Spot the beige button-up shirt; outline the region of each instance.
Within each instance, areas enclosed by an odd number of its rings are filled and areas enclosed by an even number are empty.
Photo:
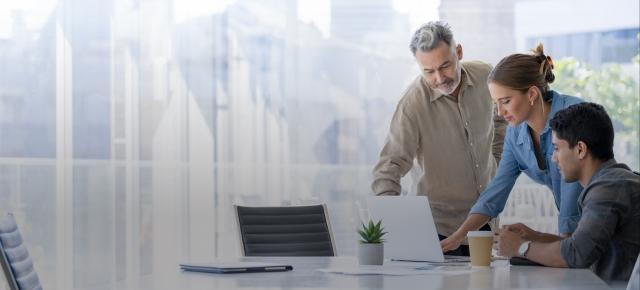
[[[389,132],[378,163],[374,168],[372,190],[377,195],[399,195],[401,191],[400,179],[412,168],[415,158],[424,173],[418,183],[417,194],[428,196],[438,233],[445,236],[451,235],[465,220],[470,209],[495,173],[497,163],[501,154],[506,122],[496,115],[486,81],[492,66],[479,62],[462,62],[462,76],[458,99],[440,93],[436,90],[430,88],[422,76],[413,81],[400,100],[392,119]]]

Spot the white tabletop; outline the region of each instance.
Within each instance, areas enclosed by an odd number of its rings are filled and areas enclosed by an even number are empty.
[[[567,269],[525,266],[511,266],[505,261],[495,261],[490,268],[480,269],[472,269],[462,274],[453,275],[431,274],[404,276],[371,275],[355,276],[321,272],[316,269],[344,266],[357,265],[355,257],[287,257],[285,258],[243,258],[247,261],[283,262],[293,265],[295,270],[288,272],[230,274],[215,274],[182,272],[177,265],[173,268],[136,279],[94,289],[150,290],[199,289],[389,289],[397,290],[402,289],[578,289],[611,289],[589,269]]]

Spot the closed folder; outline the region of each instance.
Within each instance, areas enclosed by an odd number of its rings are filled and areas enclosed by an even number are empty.
[[[184,271],[229,274],[234,273],[270,272],[274,272],[289,271],[293,269],[292,265],[255,262],[220,262],[218,263],[194,263],[180,264],[180,268]]]

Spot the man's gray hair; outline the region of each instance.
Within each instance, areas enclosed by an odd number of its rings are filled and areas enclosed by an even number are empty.
[[[439,21],[433,21],[425,24],[418,29],[413,36],[410,45],[411,52],[415,56],[418,49],[423,52],[427,52],[432,50],[439,45],[440,41],[444,41],[450,48],[455,49],[455,41],[450,27],[447,23]]]

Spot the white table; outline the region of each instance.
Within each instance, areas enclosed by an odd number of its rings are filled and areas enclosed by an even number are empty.
[[[288,272],[230,274],[215,274],[184,272],[180,271],[178,266],[130,281],[126,281],[102,287],[94,287],[90,289],[152,290],[229,289],[389,289],[393,290],[416,289],[426,290],[431,289],[568,289],[595,290],[610,289],[609,286],[588,269],[566,269],[524,266],[511,266],[505,261],[495,261],[491,268],[478,270],[463,274],[455,275],[430,274],[406,276],[388,276],[376,275],[354,276],[320,272],[316,269],[347,265],[355,265],[358,261],[353,257],[288,257],[286,258],[243,258],[248,261],[282,262],[292,264],[295,270]]]

